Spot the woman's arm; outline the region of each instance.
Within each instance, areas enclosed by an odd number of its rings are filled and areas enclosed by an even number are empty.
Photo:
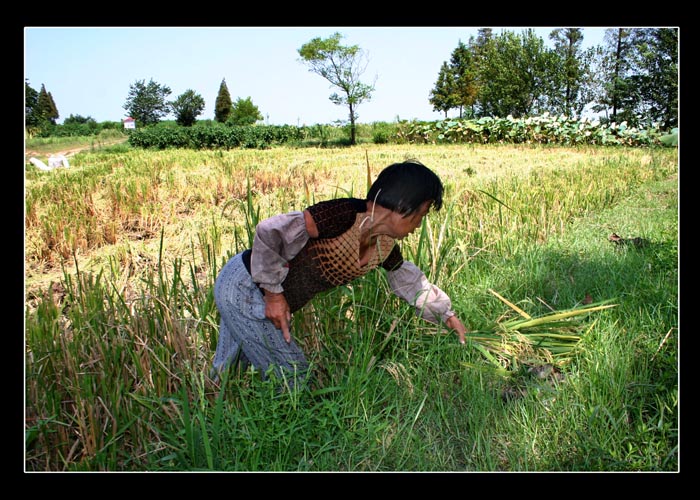
[[[298,254],[310,237],[317,237],[318,233],[315,224],[308,211],[302,212],[293,212],[272,217],[257,224],[251,257],[251,274],[253,281],[259,284],[263,291],[266,306],[265,311],[266,316],[277,328],[281,330],[286,341],[291,343],[291,336],[290,332],[291,312],[283,291],[282,283],[288,272],[288,262]]]
[[[296,211],[288,213],[277,215],[264,220],[257,224],[251,255],[251,274],[253,281],[257,283],[263,288],[275,293],[281,293],[283,290],[281,285],[288,273],[288,262],[295,257],[311,237],[307,228],[307,219],[303,212]]]
[[[465,342],[464,336],[467,330],[459,319],[455,316],[450,297],[437,286],[429,282],[424,273],[414,264],[408,261],[404,261],[400,267],[392,271],[387,272],[388,281],[394,293],[416,308],[416,313],[424,319],[433,323],[443,322],[457,333],[461,344]]]

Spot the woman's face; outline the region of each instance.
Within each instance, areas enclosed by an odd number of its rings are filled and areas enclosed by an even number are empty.
[[[392,236],[397,239],[403,239],[417,229],[421,224],[424,216],[429,212],[432,202],[430,200],[423,203],[417,211],[407,216],[403,216],[397,212],[393,212],[391,216]]]

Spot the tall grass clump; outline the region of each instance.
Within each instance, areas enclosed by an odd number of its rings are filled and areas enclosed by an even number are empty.
[[[76,154],[69,169],[44,172],[27,169],[25,239],[25,470],[32,471],[672,471],[679,469],[677,156],[672,150],[603,147],[364,145],[359,147],[213,151],[162,151],[112,150]],[[385,165],[415,157],[438,172],[446,187],[444,209],[425,218],[422,228],[401,242],[402,253],[451,296],[455,311],[470,329],[465,346],[458,343],[454,332],[419,319],[412,308],[392,295],[382,271],[320,295],[293,317],[292,334],[303,347],[313,368],[309,385],[289,390],[284,382],[243,367],[232,368],[217,384],[208,377],[220,322],[212,288],[219,270],[230,256],[250,246],[256,223],[263,218],[337,196],[363,196],[368,184]]]

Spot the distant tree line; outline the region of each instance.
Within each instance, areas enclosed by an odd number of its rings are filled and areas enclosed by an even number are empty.
[[[171,94],[171,89],[166,85],[162,85],[152,80],[147,83],[142,79],[131,85],[124,108],[137,123],[143,126],[153,125],[169,114],[174,113],[176,124],[187,127],[192,126],[204,110],[205,102],[202,96],[191,89],[187,90],[173,101],[167,102],[166,98]],[[261,112],[252,102],[250,97],[244,99],[238,98],[236,102],[232,100],[224,78],[220,85],[215,104],[215,121],[232,125],[251,125],[263,119]]]
[[[162,85],[151,79],[148,83],[140,79],[130,86],[124,109],[141,126],[155,125],[172,112],[178,125],[188,127],[193,125],[204,110],[205,102],[202,96],[189,89],[172,101],[166,101],[172,90],[166,85]],[[33,135],[42,132],[56,132],[56,121],[60,116],[50,92],[46,91],[44,83],[38,93],[25,79],[25,126]],[[262,114],[249,97],[232,101],[224,78],[221,83],[215,105],[215,121],[237,126],[251,125],[263,119]],[[63,121],[70,131],[80,130],[87,135],[98,132],[101,127],[91,116],[72,115]],[[118,122],[109,122],[109,128],[114,128],[114,124],[122,125]],[[67,130],[65,135],[72,135]]]
[[[658,122],[666,130],[678,125],[678,30],[674,28],[615,28],[606,30],[603,45],[582,50],[583,32],[578,28],[553,29],[549,36],[554,46],[547,49],[543,40],[528,29],[519,34],[510,31],[494,34],[490,28],[483,28],[465,44],[461,40],[448,61],[443,62],[428,99],[434,110],[446,114],[457,109],[460,118],[501,117],[511,116],[518,118],[547,114],[581,116],[584,110],[600,115],[603,121],[620,123],[625,121],[632,126],[646,126]]]
[[[46,91],[44,84],[41,85],[41,90],[37,91],[30,86],[28,81],[25,78],[25,127],[42,128],[49,124],[55,124],[57,119],[60,117],[59,113],[51,93]]]
[[[40,91],[33,89],[25,78],[25,129],[29,137],[38,136],[86,136],[95,135],[105,129],[122,129],[122,122],[103,122],[99,123],[90,116],[85,117],[72,114],[64,120],[62,125],[57,125],[56,121],[60,116],[53,97],[42,84]]]
[[[465,44],[461,41],[439,70],[435,84],[428,97],[433,109],[448,116],[448,111],[457,110],[460,118],[540,116],[545,113],[553,115],[580,116],[586,111],[598,114],[603,122],[627,123],[631,126],[650,126],[657,123],[663,130],[678,126],[678,28],[615,28],[606,30],[603,45],[582,50],[583,32],[578,28],[553,29],[549,36],[554,45],[550,49],[530,28],[519,34],[507,30],[495,35],[490,28],[483,28]],[[358,104],[371,99],[374,86],[359,81],[367,62],[359,46],[340,46],[341,34],[336,33],[327,39],[315,38],[298,50],[300,61],[341,91],[330,96],[332,103],[348,106],[351,140],[354,144]],[[156,124],[172,112],[177,125],[191,127],[204,110],[205,100],[191,88],[172,101],[167,101],[172,89],[152,80],[139,80],[130,86],[124,108],[140,127]],[[250,97],[233,102],[224,78],[215,101],[215,122],[236,126],[252,125],[262,120],[263,116]],[[59,113],[53,98],[43,85],[37,93],[25,79],[25,117],[27,129],[44,130],[55,126]],[[92,118],[71,115],[63,124],[91,124]]]

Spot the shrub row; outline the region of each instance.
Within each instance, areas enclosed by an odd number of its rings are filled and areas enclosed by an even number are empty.
[[[673,146],[677,144],[678,130],[662,131],[657,124],[645,129],[628,127],[626,123],[602,123],[597,120],[545,115],[535,117],[521,118],[499,118],[487,117],[473,120],[463,119],[448,119],[430,122],[416,121],[401,121],[394,123],[377,122],[370,125],[358,124],[357,137],[358,142],[413,144],[473,143],[477,144],[498,143],[580,145]],[[274,145],[299,145],[306,142],[324,145],[331,143],[346,143],[349,136],[349,126],[317,125],[312,126],[268,125],[232,126],[221,124],[204,123],[189,127],[181,127],[171,123],[164,123],[135,130],[130,133],[129,142],[132,147],[160,149],[173,148],[203,149],[268,148]],[[343,139],[338,139],[338,132],[348,136]]]
[[[191,127],[169,126],[163,126],[147,127],[133,131],[129,137],[129,144],[135,147],[160,149],[173,148],[205,149],[267,148],[273,145],[300,141],[303,137],[303,133],[300,127],[285,125],[280,126],[270,125],[236,126],[218,125],[216,126],[195,126]]]
[[[517,118],[510,116],[503,118],[486,117],[474,120],[449,119],[435,122],[412,122],[398,131],[398,139],[403,142],[436,144],[441,143],[514,143],[576,145],[611,145],[642,146],[675,145],[677,138],[677,128],[670,132],[662,131],[657,124],[645,129],[630,127],[624,122],[617,124],[613,122],[605,123],[585,118],[580,119],[563,116],[552,116],[546,113],[540,117]]]

